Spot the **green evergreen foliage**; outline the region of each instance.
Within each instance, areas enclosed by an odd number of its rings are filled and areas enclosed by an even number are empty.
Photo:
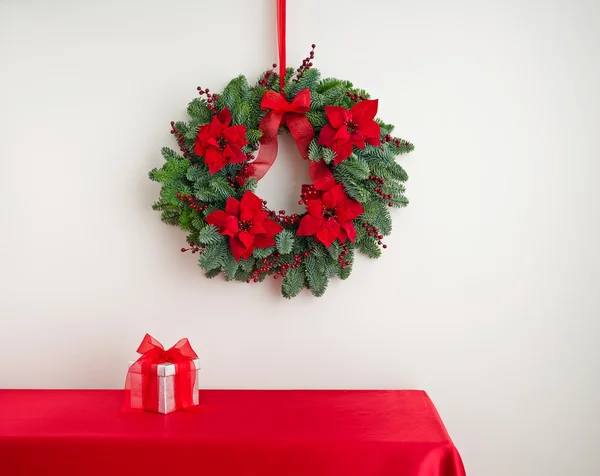
[[[243,104],[248,102],[251,92],[246,77],[241,75],[230,81],[230,83],[225,88],[222,93],[218,96],[217,107],[220,110],[228,107],[232,114]],[[235,123],[241,123],[240,121]]]
[[[220,234],[218,229],[213,225],[207,225],[198,231],[198,242],[202,244],[209,245],[215,245],[225,240],[221,234]]]
[[[368,236],[366,232],[361,228],[357,228],[358,233],[355,241],[355,245],[358,250],[362,253],[370,258],[379,258],[381,255],[381,248],[377,245],[377,241],[373,238]]]
[[[230,253],[227,243],[223,240],[210,244],[205,247],[199,258],[199,266],[206,271],[210,271],[224,266],[227,261],[227,257]]]
[[[364,158],[353,155],[339,164],[335,169],[335,174],[336,180],[343,182],[347,181],[362,180],[366,180],[370,174],[370,170],[368,162]]]
[[[297,296],[304,287],[305,283],[305,278],[304,273],[302,269],[298,268],[299,269],[292,269],[288,271],[282,283],[282,295],[287,298],[291,298]]]
[[[331,149],[327,148],[322,148],[322,157],[324,162],[328,164],[330,164],[334,161],[335,155],[335,154]]]
[[[319,297],[323,295],[326,290],[328,283],[328,278],[325,269],[325,260],[320,260],[314,255],[310,255],[304,262],[304,272],[311,292],[314,296]]]
[[[216,268],[209,271],[205,271],[205,273],[204,273],[206,278],[211,279],[217,276],[221,273],[221,270],[218,268]]]
[[[206,99],[200,98],[196,98],[188,104],[187,111],[191,121],[193,121],[199,126],[207,123],[211,121],[212,117],[212,113],[208,107]]]
[[[272,247],[263,248],[259,248],[255,250],[253,254],[255,258],[260,259],[266,258],[273,254],[275,250],[275,247],[271,246]]]
[[[281,254],[290,254],[293,248],[295,234],[287,229],[282,230],[275,238],[277,251]]]
[[[227,253],[224,260],[223,269],[225,276],[226,280],[229,281],[234,280],[238,271],[240,263],[236,261],[231,253]]]
[[[313,68],[306,69],[297,78],[295,68],[287,68],[284,93],[290,101],[302,90],[308,88],[311,94],[311,109],[305,114],[315,132],[315,138],[309,146],[310,161],[324,161],[331,169],[337,182],[342,183],[347,196],[361,203],[365,211],[354,221],[357,234],[354,243],[334,241],[328,248],[311,237],[296,236],[298,225],[285,224],[282,231],[275,236],[275,246],[255,249],[248,259],[235,260],[230,249],[229,238],[221,234],[215,226],[207,224],[206,217],[216,210],[224,210],[228,199],[240,200],[246,191],[256,191],[257,181],[251,178],[242,183],[236,180],[245,164],[231,163],[212,175],[202,159],[193,152],[199,128],[211,121],[215,112],[230,108],[233,124],[245,125],[248,145],[243,148],[244,153],[254,153],[262,135],[258,125],[268,112],[261,109],[260,104],[266,89],[279,92],[279,78],[273,73],[267,78],[263,72],[257,85],[250,85],[244,76],[239,76],[230,81],[212,104],[203,97],[193,99],[187,106],[188,119],[175,122],[174,128],[180,143],[181,153],[167,147],[160,150],[165,162],[148,173],[150,179],[161,184],[160,196],[151,208],[160,212],[162,221],[185,230],[189,247],[199,253],[198,262],[207,277],[212,278],[222,274],[226,281],[261,282],[270,274],[282,280],[281,291],[285,298],[296,297],[305,287],[315,296],[323,296],[331,278],[347,279],[353,268],[356,250],[373,259],[382,255],[381,241],[377,234],[388,236],[392,230],[391,208],[407,206],[404,183],[409,179],[406,171],[396,161],[396,156],[413,151],[414,145],[402,139],[390,138],[395,127],[378,119],[382,140],[381,147],[368,145],[363,149],[356,148],[350,157],[335,165],[335,154],[331,149],[318,145],[319,132],[328,122],[324,106],[339,106],[350,108],[356,103],[349,95],[354,94],[368,98],[369,94],[348,81],[332,78],[321,79],[319,71]],[[281,132],[288,129],[282,125]]]
[[[326,116],[323,111],[315,110],[310,110],[305,114],[314,129],[321,129],[327,122]]]

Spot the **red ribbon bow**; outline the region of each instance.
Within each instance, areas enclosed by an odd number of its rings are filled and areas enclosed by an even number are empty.
[[[264,133],[260,140],[261,147],[257,159],[253,162],[254,172],[253,177],[257,180],[263,177],[268,170],[273,164],[277,156],[278,146],[278,130],[283,123],[287,125],[303,158],[308,160],[308,148],[315,135],[312,126],[304,114],[310,109],[310,89],[304,89],[299,92],[290,103],[285,96],[269,89],[264,95],[261,102],[261,110],[272,109],[262,120],[258,128]]]
[[[198,358],[187,338],[183,338],[166,351],[161,343],[147,333],[137,350],[141,356],[130,368],[128,372],[126,388],[131,391],[130,408],[139,409],[153,408],[157,405],[158,399],[156,380],[156,372],[158,364],[169,362],[175,364],[174,387],[175,409],[185,409],[194,406],[193,397],[196,375],[196,369],[193,360]],[[141,380],[132,383],[134,375]]]

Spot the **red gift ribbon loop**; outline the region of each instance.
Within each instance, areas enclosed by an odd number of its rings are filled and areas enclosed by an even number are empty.
[[[270,111],[261,121],[259,127],[263,134],[260,140],[260,149],[257,157],[253,164],[253,178],[260,180],[266,173],[276,160],[278,148],[278,141],[277,137],[279,129],[284,123],[288,127],[302,157],[308,160],[308,148],[315,136],[312,126],[304,114],[310,109],[310,92],[309,88],[301,90],[290,103],[287,99],[284,92],[286,68],[286,0],[277,0],[277,17],[280,76],[280,93],[270,90],[265,93],[261,102],[261,109]]]

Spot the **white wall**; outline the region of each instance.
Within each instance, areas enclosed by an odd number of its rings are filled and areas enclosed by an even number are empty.
[[[214,388],[424,388],[433,398],[462,454],[470,476],[590,476],[600,474],[597,396],[600,375],[598,346],[600,204],[596,188],[600,177],[599,1],[370,1],[290,1],[288,8],[288,63],[300,62],[314,41],[317,45],[316,63],[325,75],[350,79],[380,99],[380,117],[397,125],[398,134],[416,143],[416,152],[399,160],[409,173],[409,208],[394,213],[394,232],[383,260],[359,260],[349,281],[332,283],[324,298],[316,299],[306,294],[290,302],[279,297],[275,282],[249,286],[204,279],[192,255],[179,253],[185,235],[164,224],[150,208],[159,188],[147,179],[147,171],[161,163],[160,147],[172,144],[168,121],[181,118],[198,85],[218,90],[240,72],[252,78],[276,60],[274,0],[66,1],[0,1],[0,158],[1,242],[0,360],[17,363],[0,369],[0,387],[72,387],[117,388],[123,385],[125,364],[146,331],[168,344],[188,335],[204,361],[203,386]],[[268,200],[283,207],[298,199],[276,182],[305,172],[296,154],[283,155],[258,189]]]

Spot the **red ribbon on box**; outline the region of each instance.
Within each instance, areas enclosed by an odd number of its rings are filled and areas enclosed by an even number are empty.
[[[174,391],[175,405],[176,409],[186,409],[195,405],[193,401],[193,392],[196,376],[196,369],[193,360],[198,358],[187,338],[183,338],[166,351],[160,342],[147,333],[137,350],[141,357],[128,370],[126,385],[126,391],[130,393],[125,405],[126,409],[155,409],[158,401],[157,365],[169,362],[175,364]],[[134,385],[132,381],[134,376],[142,381]]]

